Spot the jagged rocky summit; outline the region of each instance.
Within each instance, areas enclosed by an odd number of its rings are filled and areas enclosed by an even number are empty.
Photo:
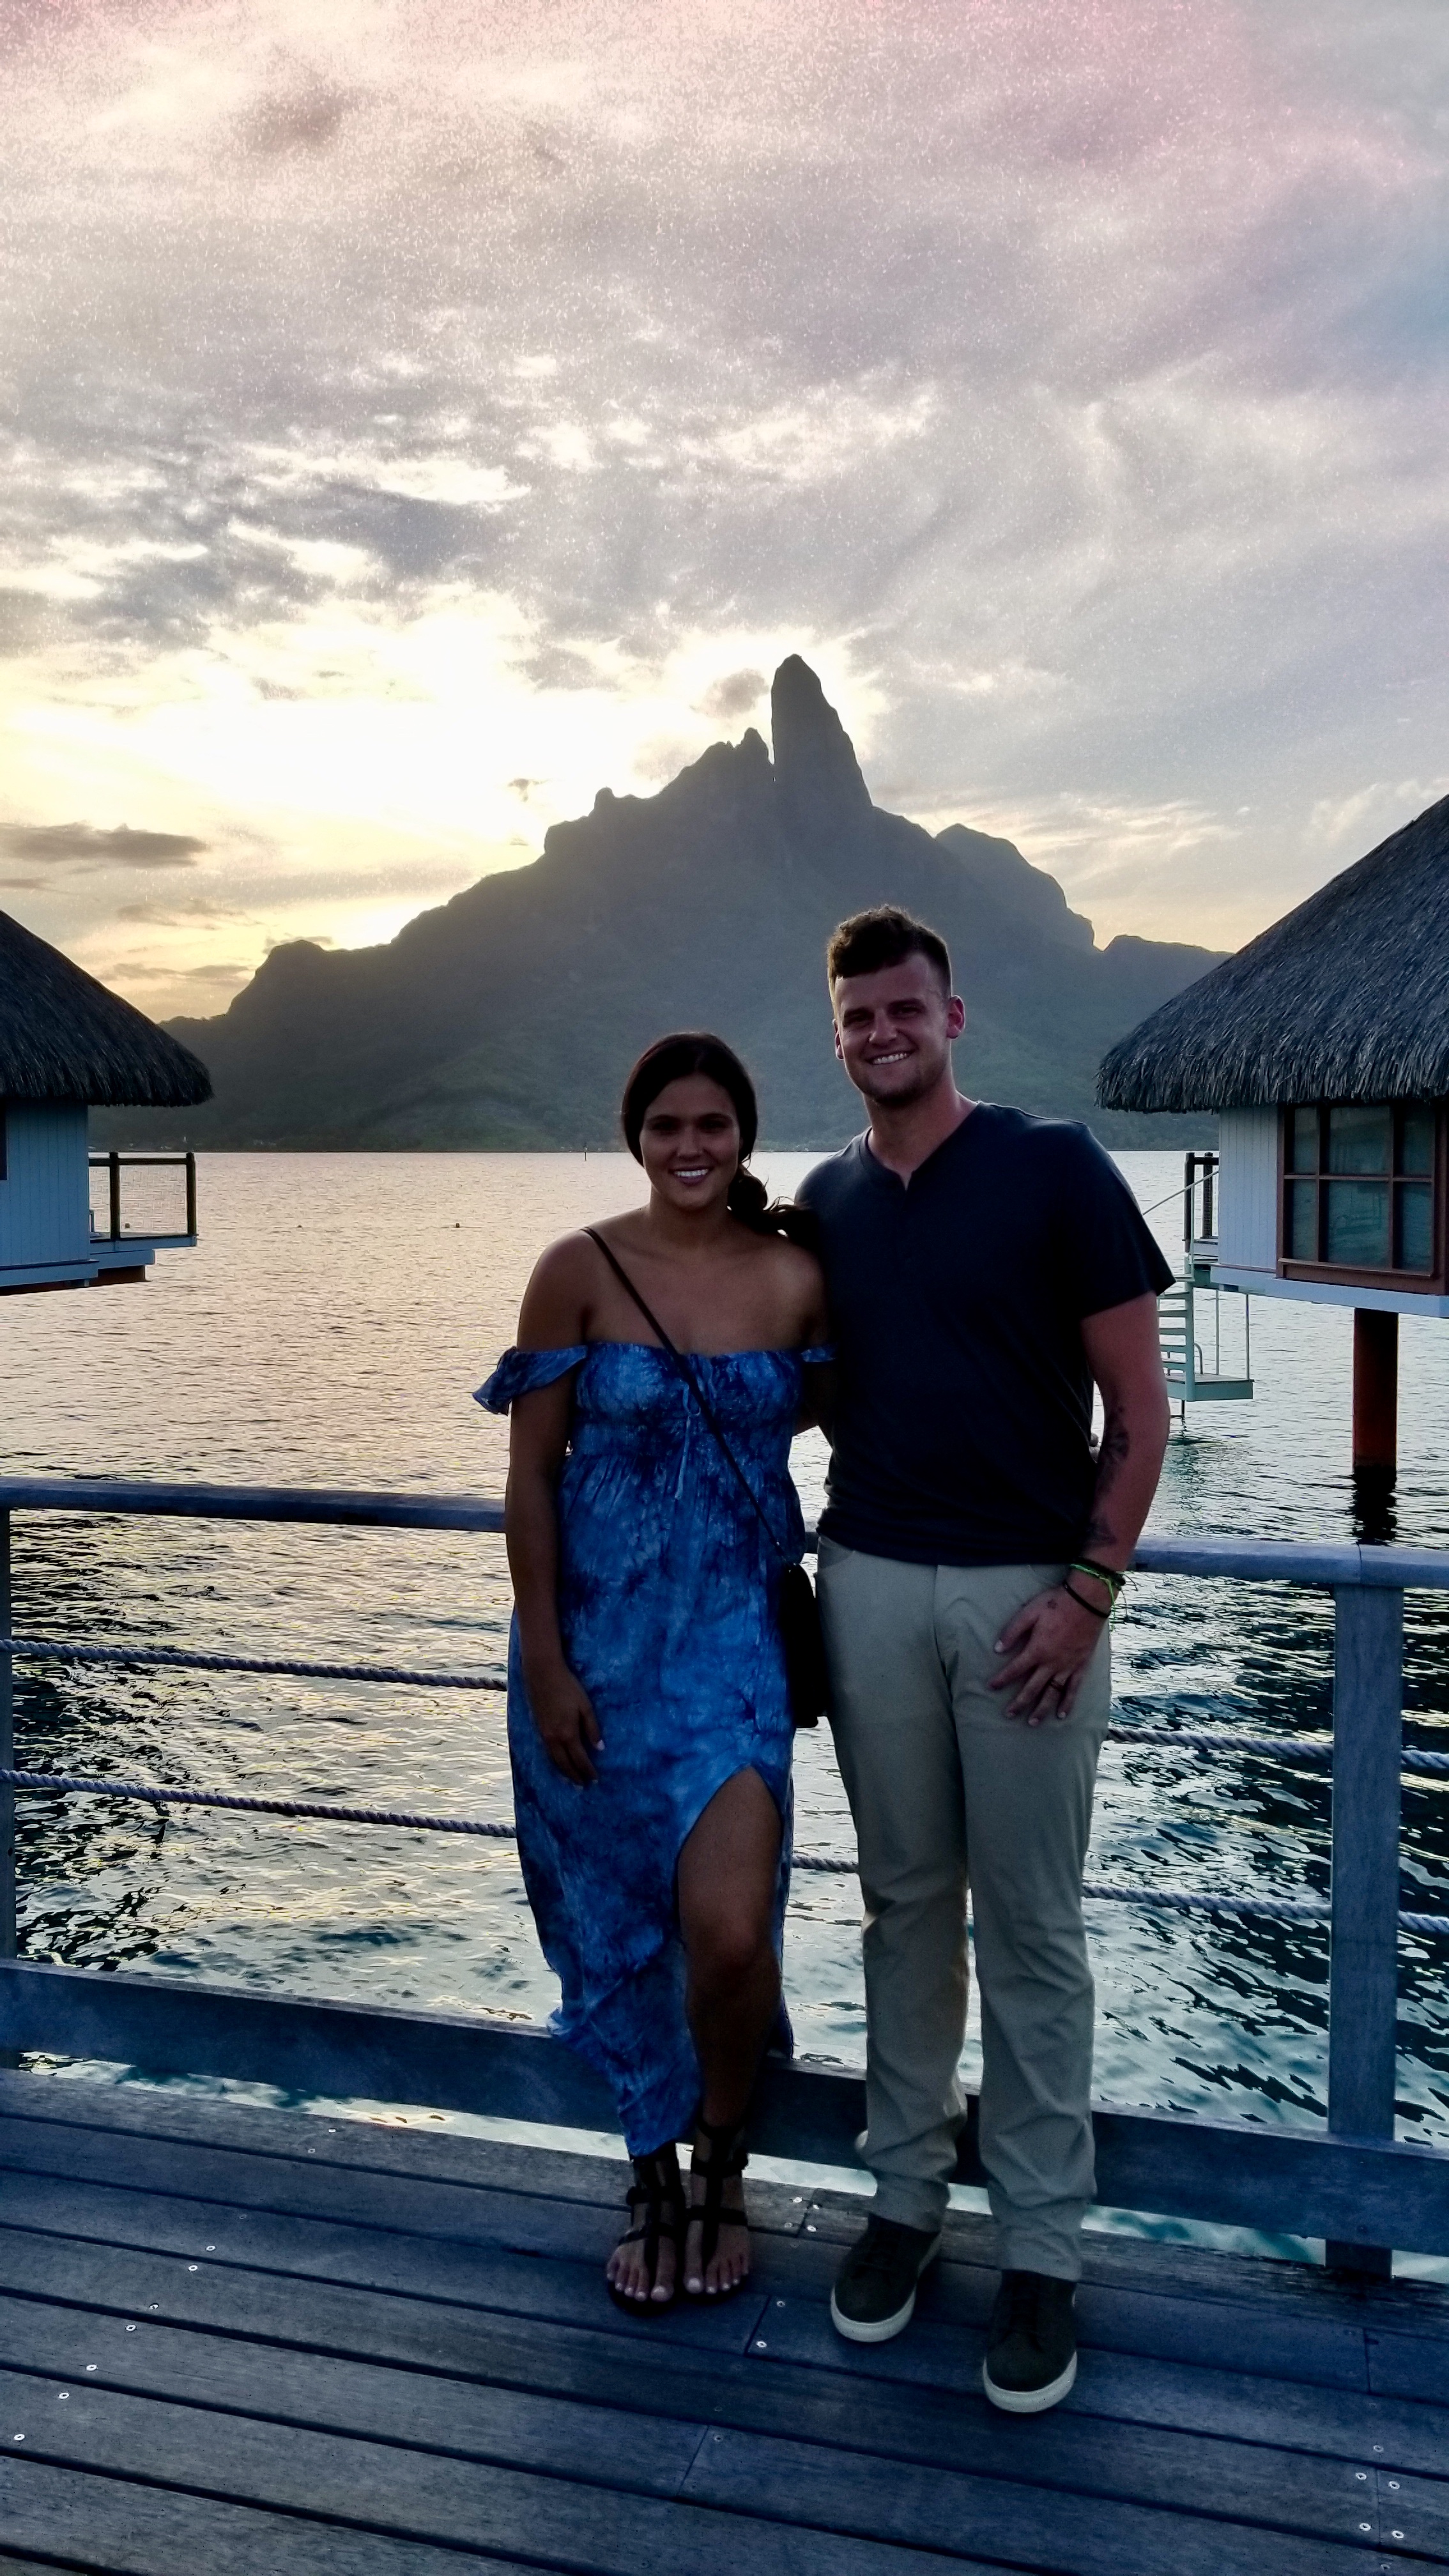
[[[216,1100],[183,1122],[190,1142],[221,1147],[550,1148],[612,1143],[622,1074],[642,1045],[671,1026],[713,1026],[740,1048],[760,1081],[766,1143],[813,1148],[842,1140],[861,1124],[856,1100],[833,1058],[822,965],[825,936],[842,915],[876,901],[898,901],[933,922],[949,940],[970,1018],[959,1061],[967,1088],[1046,1113],[1088,1117],[1108,1142],[1169,1142],[1164,1123],[1104,1114],[1091,1107],[1095,1067],[1107,1046],[1217,960],[1208,950],[1118,938],[1103,952],[1055,882],[1008,842],[955,824],[937,835],[874,806],[848,736],[807,664],[792,656],[775,675],[771,706],[773,757],[757,730],[711,748],[652,798],[599,795],[589,816],[551,828],[538,861],[484,879],[377,948],[337,952],[298,942],[275,950],[221,1018],[171,1024],[211,1069]]]

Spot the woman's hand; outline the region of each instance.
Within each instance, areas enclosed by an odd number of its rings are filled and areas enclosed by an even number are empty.
[[[1066,1585],[1057,1585],[1030,1598],[1003,1629],[995,1650],[1006,1659],[989,1686],[996,1691],[1015,1689],[1006,1713],[1036,1725],[1048,1717],[1067,1718],[1072,1712],[1083,1675],[1102,1634],[1103,1621],[1082,1605]]]
[[[596,1783],[598,1774],[590,1755],[602,1749],[603,1739],[588,1694],[566,1664],[558,1662],[539,1675],[526,1671],[525,1677],[533,1720],[551,1762],[563,1777],[582,1788]]]

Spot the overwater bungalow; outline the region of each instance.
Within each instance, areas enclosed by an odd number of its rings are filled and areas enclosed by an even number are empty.
[[[189,1246],[196,1240],[195,1171],[192,1155],[90,1154],[87,1130],[90,1107],[187,1107],[209,1099],[212,1087],[204,1065],[179,1042],[10,916],[0,913],[0,1293],[10,1294],[143,1280],[159,1248]]]
[[[1395,1451],[1398,1316],[1449,1316],[1446,1258],[1446,1105],[1449,1101],[1449,798],[1441,800],[1140,1024],[1107,1055],[1099,1071],[1098,1100],[1111,1109],[1218,1113],[1217,1227],[1191,1248],[1192,1269],[1210,1285],[1354,1310],[1354,1459],[1357,1469],[1392,1471]]]

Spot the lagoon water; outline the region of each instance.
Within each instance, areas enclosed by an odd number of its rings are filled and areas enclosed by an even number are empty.
[[[639,1175],[625,1156],[204,1156],[199,1249],[161,1257],[146,1288],[6,1300],[5,1449],[9,1472],[499,1492],[507,1431],[470,1400],[511,1329],[530,1262],[554,1234],[637,1200]],[[156,1970],[378,2002],[543,2018],[553,1999],[508,1844],[266,1819],[32,1797],[21,1801],[22,1945],[29,1957]],[[510,1604],[501,1539],[64,1516],[16,1520],[14,1621],[19,1632],[471,1670],[502,1662]],[[19,1757],[24,1766],[504,1818],[511,1806],[501,1700],[467,1694],[189,1674],[83,1673],[17,1666]],[[1326,1944],[1316,1931],[1090,1908],[1099,1997],[1097,2092],[1108,2099],[1310,2124],[1324,2113]],[[1170,1450],[1153,1524],[1163,1530],[1336,1538],[1354,1533],[1348,1457],[1349,1315],[1259,1300],[1251,1314],[1255,1402],[1198,1409]],[[1103,1761],[1091,1873],[1114,1882],[1268,1894],[1327,1893],[1328,1789],[1319,1764],[1110,1744]],[[1133,1586],[1115,1645],[1122,1717],[1289,1732],[1328,1721],[1330,1621],[1321,1595],[1145,1578]],[[798,1877],[789,1921],[786,1976],[801,2049],[842,2062],[864,2055],[856,1889],[851,1878]],[[1428,1322],[1403,1326],[1398,1536],[1449,1546],[1449,1331]],[[1449,1942],[1406,1942],[1401,1983],[1400,2134],[1449,2139]],[[1449,1749],[1449,1608],[1409,1596],[1409,1707],[1416,1740]],[[1405,1790],[1405,1904],[1449,1911],[1449,1781]],[[853,1844],[827,1729],[799,1741],[797,1838],[801,1848],[848,1855]],[[1170,1257],[1181,1257],[1180,1154],[1120,1158]],[[824,1450],[812,1435],[795,1452],[806,1509],[818,1505]],[[811,1158],[761,1157],[770,1185],[787,1191]],[[1241,1351],[1242,1300],[1224,1299],[1224,1366]]]

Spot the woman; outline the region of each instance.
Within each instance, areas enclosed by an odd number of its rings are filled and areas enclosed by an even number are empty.
[[[803,1526],[787,1463],[791,1434],[809,1415],[804,1370],[828,1360],[823,1282],[814,1256],[788,1239],[746,1163],[758,1133],[755,1093],[741,1061],[717,1038],[689,1033],[659,1040],[632,1070],[622,1103],[624,1137],[650,1182],[646,1206],[552,1245],[532,1273],[517,1336],[478,1400],[512,1416],[506,1523],[516,1605],[509,1664],[509,1733],[523,1874],[543,1947],[563,1990],[552,2026],[610,2078],[633,2165],[629,2226],[606,2267],[611,2296],[634,2315],[660,2314],[676,2295],[728,2297],[749,2274],[743,2122],[762,2050],[781,2012],[779,1952],[787,1878],[792,1729],[774,1601],[781,1558],[798,1559]],[[674,2142],[694,2137],[688,2207]],[[707,1406],[759,1508],[751,1502],[706,1416]]]

